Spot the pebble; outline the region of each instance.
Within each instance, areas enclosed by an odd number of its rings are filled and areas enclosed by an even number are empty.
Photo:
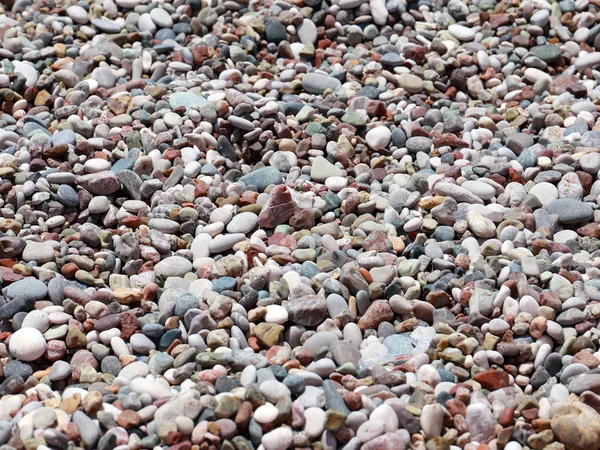
[[[599,440],[598,252],[600,248],[600,125],[597,107],[600,58],[595,2],[514,2],[500,5],[494,0],[407,3],[383,0],[286,3],[87,1],[50,4],[19,0],[4,4],[0,24],[0,100],[0,322],[0,446],[7,449],[52,448],[289,449],[293,448],[354,449],[595,449]]]
[[[9,348],[10,348],[10,352],[13,357],[22,361],[33,361],[41,357],[46,352],[46,341],[41,333],[38,329],[29,327],[23,327],[16,331],[11,337]]]

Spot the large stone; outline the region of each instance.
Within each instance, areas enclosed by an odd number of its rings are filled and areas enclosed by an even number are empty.
[[[289,316],[289,320],[297,324],[312,327],[319,325],[324,321],[327,315],[327,304],[325,298],[314,295],[310,295],[290,300],[287,306]]]
[[[575,224],[591,220],[593,217],[593,208],[580,200],[564,198],[566,199],[558,199],[551,202],[547,209],[551,215],[557,215],[560,223],[565,224]]]
[[[557,440],[566,446],[566,450],[596,450],[600,441],[600,414],[589,406],[580,402],[577,401],[563,405],[558,410],[552,418],[551,425],[552,430]]]
[[[115,174],[109,171],[95,173],[84,175],[77,177],[76,182],[82,187],[94,195],[109,195],[117,192],[120,188],[120,183]]]
[[[286,223],[294,213],[295,209],[295,205],[292,199],[291,192],[286,186],[278,185],[271,192],[258,217],[258,222],[259,226],[267,228],[273,228],[280,224]]]
[[[165,259],[161,261],[156,265],[154,269],[157,275],[164,277],[162,278],[173,277],[182,277],[193,270],[192,263],[188,260],[180,256],[173,256]]]
[[[17,359],[24,361],[33,361],[41,357],[46,350],[46,341],[40,331],[34,328],[24,327],[15,332],[10,338],[9,349],[12,356]]]
[[[49,291],[43,282],[32,277],[28,277],[15,282],[9,285],[6,291],[8,298],[18,298],[39,300],[45,297]]]
[[[183,106],[188,110],[193,106],[201,107],[207,103],[207,100],[201,95],[197,93],[193,92],[177,92],[170,95],[169,100],[169,105],[174,109],[178,107]]]
[[[283,179],[279,170],[273,167],[265,167],[256,170],[248,174],[241,177],[239,181],[243,183],[247,186],[256,186],[259,192],[263,192],[270,184],[278,185],[283,183]]]
[[[327,178],[332,177],[336,177],[343,176],[345,172],[331,163],[325,158],[319,155],[313,162],[311,166],[311,172],[310,170],[311,179],[318,182],[324,182]]]
[[[25,247],[22,257],[25,262],[30,262],[34,261],[39,264],[43,264],[53,260],[54,258],[54,250],[51,244],[47,242],[35,242],[29,241]]]
[[[4,236],[0,238],[0,258],[11,258],[19,255],[24,248],[27,241],[16,237]]]
[[[317,73],[307,73],[302,79],[302,85],[305,90],[310,93],[317,94],[322,94],[328,89],[335,90],[342,83],[337,79],[328,75]]]

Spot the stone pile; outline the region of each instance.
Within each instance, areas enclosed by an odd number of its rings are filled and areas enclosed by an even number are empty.
[[[277,1],[13,0],[0,9],[0,449],[329,450],[594,450],[600,448],[600,107],[600,4],[595,0],[530,1],[282,0]]]

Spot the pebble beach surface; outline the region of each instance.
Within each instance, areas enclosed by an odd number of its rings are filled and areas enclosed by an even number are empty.
[[[595,450],[600,448],[600,98],[600,3],[596,0],[450,1],[428,0],[173,0],[11,0],[0,4],[0,450],[134,450],[145,449],[196,450]]]

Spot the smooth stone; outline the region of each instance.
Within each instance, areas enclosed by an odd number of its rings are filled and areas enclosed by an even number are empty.
[[[248,233],[255,228],[258,222],[258,217],[256,214],[249,212],[243,212],[234,216],[227,226],[227,232],[232,233],[240,233],[244,234]]]
[[[328,89],[335,90],[342,83],[337,79],[327,75],[318,73],[308,73],[303,76],[302,81],[302,86],[307,92],[315,94],[322,94]]]
[[[192,272],[193,268],[192,263],[185,258],[178,256],[173,256],[165,259],[159,262],[154,268],[156,274],[164,278],[171,277],[183,277],[187,273]]]
[[[392,138],[392,133],[390,129],[384,126],[380,126],[372,129],[366,134],[365,139],[370,148],[376,149],[383,148],[387,147],[390,142]]]
[[[47,242],[36,242],[28,241],[28,242],[23,251],[22,257],[24,261],[29,262],[34,261],[39,264],[43,264],[54,260],[54,250],[51,244]]]
[[[312,180],[319,182],[325,182],[328,178],[333,177],[341,177],[345,174],[344,170],[337,167],[331,163],[325,158],[319,155],[313,162],[311,166],[310,174]]]
[[[592,207],[581,201],[574,199],[556,199],[550,203],[547,209],[551,215],[557,215],[560,223],[567,224],[575,224],[591,220],[594,213]]]
[[[45,297],[48,292],[47,286],[42,282],[32,277],[28,277],[10,284],[6,290],[6,294],[8,298],[22,298],[26,300],[28,299],[39,300]]]
[[[40,331],[34,328],[23,327],[16,331],[11,337],[9,348],[11,355],[17,359],[24,361],[33,361],[41,357],[46,352],[46,341]]]

